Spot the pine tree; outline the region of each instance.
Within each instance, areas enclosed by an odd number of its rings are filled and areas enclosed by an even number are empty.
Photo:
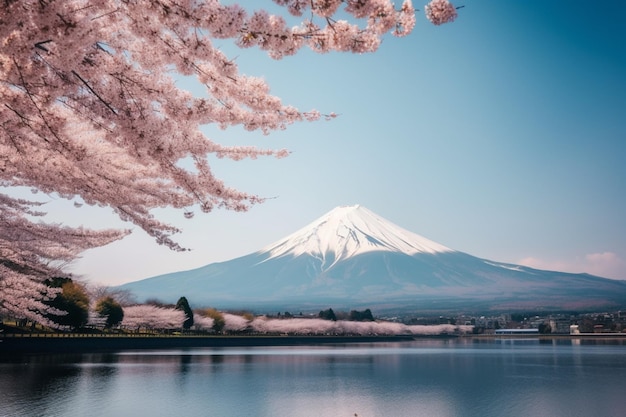
[[[183,323],[183,329],[188,330],[193,326],[194,322],[194,317],[193,312],[189,304],[187,299],[183,296],[177,301],[175,309],[183,311],[185,313],[186,319]]]

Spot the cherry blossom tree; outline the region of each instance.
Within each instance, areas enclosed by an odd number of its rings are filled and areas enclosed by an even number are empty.
[[[192,328],[195,330],[204,331],[209,331],[214,330],[215,321],[213,318],[205,316],[201,314],[194,314],[194,323]]]
[[[249,319],[243,316],[235,314],[223,313],[223,317],[225,325],[224,326],[224,330],[229,331],[235,331],[233,332],[242,331],[248,329],[250,323]]]
[[[168,308],[144,304],[146,305],[137,305],[124,307],[124,316],[121,325],[122,327],[138,331],[141,329],[154,330],[181,329],[186,318],[184,311]]]
[[[218,0],[4,0],[0,22],[0,187],[25,187],[73,201],[78,206],[85,204],[112,208],[119,217],[140,227],[158,242],[176,250],[184,250],[171,237],[180,230],[154,217],[153,209],[168,207],[179,209],[185,217],[219,208],[244,211],[264,198],[231,188],[213,175],[208,157],[239,159],[263,156],[285,157],[288,151],[218,145],[200,130],[204,124],[226,129],[235,126],[268,134],[296,122],[318,120],[322,115],[317,110],[301,111],[282,102],[262,79],[241,74],[234,61],[212,44],[214,39],[230,39],[241,48],[259,47],[275,59],[294,54],[306,47],[318,52],[341,51],[361,53],[376,51],[384,35],[406,36],[415,26],[415,11],[410,0],[396,9],[390,0],[274,0],[277,15],[263,10],[249,11],[237,4],[223,4]],[[41,277],[54,276],[60,267],[86,249],[106,244],[127,235],[127,231],[90,231],[37,222],[36,204],[8,197],[0,193],[0,219],[2,223],[0,261],[0,312],[41,311],[42,305],[19,306],[21,296],[35,302],[54,296],[40,285]],[[191,76],[206,89],[200,98],[176,86],[177,76]],[[287,19],[300,23],[288,25]]]
[[[194,317],[194,322],[199,324],[198,317],[206,318],[207,321],[202,320],[202,325],[208,325],[208,320],[212,320],[211,329],[214,331],[219,333],[224,329],[226,322],[223,313],[214,308],[209,308],[205,309],[198,310]]]
[[[355,22],[333,19],[343,1],[276,0],[291,16],[303,17],[300,25],[288,28],[286,19],[262,10],[249,13],[237,4],[223,5],[219,1],[149,0],[70,0],[64,1],[8,0],[0,17],[0,94],[4,100],[0,110],[0,178],[5,186],[25,186],[87,204],[111,207],[120,217],[141,227],[160,243],[182,250],[170,237],[179,230],[154,218],[150,210],[160,207],[175,207],[190,216],[194,207],[206,213],[217,207],[243,211],[263,198],[229,188],[212,174],[208,155],[237,160],[265,155],[286,156],[286,150],[264,150],[251,147],[230,147],[218,145],[199,130],[201,125],[214,124],[222,128],[238,126],[267,133],[298,121],[319,119],[319,111],[301,112],[271,95],[264,80],[240,74],[235,63],[212,44],[212,39],[231,39],[242,48],[259,47],[275,58],[294,54],[305,46],[319,52],[336,51],[369,52],[377,50],[382,36],[390,31],[399,37],[408,34],[415,24],[414,8],[408,0],[397,11],[389,0],[346,1],[344,11],[355,18]],[[198,98],[176,86],[175,74],[193,77],[206,88],[207,98]],[[181,160],[193,161],[194,169],[181,167]]]
[[[30,220],[43,214],[33,209],[34,203],[0,194],[0,316],[32,321],[47,325],[55,324],[45,317],[60,316],[65,313],[47,304],[61,292],[61,288],[52,288],[44,283],[45,279],[63,275],[63,267],[86,249],[106,244],[122,236],[125,232],[115,231],[91,231],[80,228],[71,228],[58,225],[37,223]]]

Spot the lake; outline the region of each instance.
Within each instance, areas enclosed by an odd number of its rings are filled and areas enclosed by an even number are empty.
[[[626,415],[626,341],[589,339],[499,339],[460,338],[456,339],[424,339],[410,342],[279,347],[214,348],[150,351],[122,351],[113,353],[4,356],[0,358],[0,416],[91,417],[155,416],[284,417],[313,416],[346,417],[403,416],[456,417],[529,417],[622,417]]]

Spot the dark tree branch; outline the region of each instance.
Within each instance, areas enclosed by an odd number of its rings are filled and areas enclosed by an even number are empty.
[[[117,115],[118,115],[117,111],[107,102],[84,80],[76,71],[72,70],[72,74],[76,76],[88,89],[88,90],[98,98],[111,112]]]
[[[42,41],[35,43],[35,47],[47,52],[49,52],[49,50],[44,46],[42,45],[52,42],[52,39],[47,39],[49,40]]]

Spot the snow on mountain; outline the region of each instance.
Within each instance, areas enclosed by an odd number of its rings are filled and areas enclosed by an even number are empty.
[[[359,205],[337,207],[315,221],[285,238],[266,247],[259,251],[271,254],[268,259],[272,259],[285,256],[292,256],[296,257],[305,254],[321,259],[322,270],[327,270],[337,263],[351,257],[373,251],[399,252],[409,255],[424,253],[432,254],[446,252],[452,252],[453,250],[402,228],[378,216],[366,208]]]
[[[181,296],[187,296],[195,306],[218,306],[222,308],[255,309],[260,311],[360,307],[393,310],[447,311],[457,309],[503,310],[613,308],[626,307],[626,281],[617,281],[588,275],[546,271],[483,259],[451,249],[402,228],[380,217],[362,206],[356,205],[335,208],[311,224],[257,252],[223,262],[210,264],[192,270],[171,273],[125,284],[120,287],[135,294],[140,302],[152,298],[173,303]]]

